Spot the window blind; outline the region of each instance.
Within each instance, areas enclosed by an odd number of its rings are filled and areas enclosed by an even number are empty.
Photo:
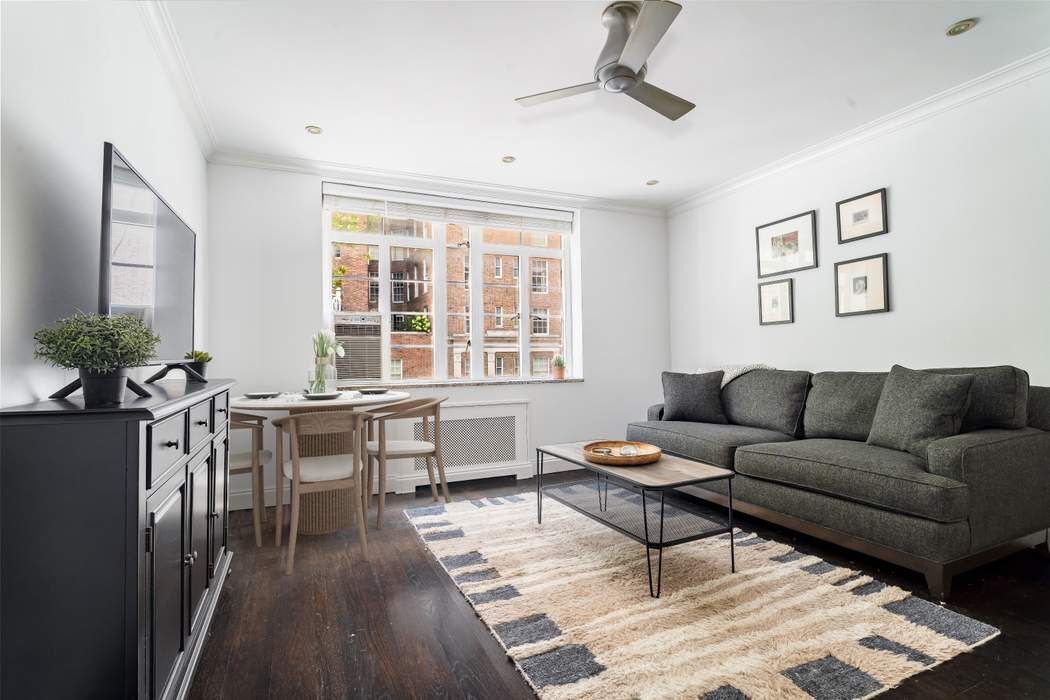
[[[545,231],[571,233],[573,226],[573,215],[571,211],[495,203],[361,187],[325,182],[322,186],[322,204],[325,209],[383,216],[389,218],[432,220],[465,225],[479,225],[505,229]]]

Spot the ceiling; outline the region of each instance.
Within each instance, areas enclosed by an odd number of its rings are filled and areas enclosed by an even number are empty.
[[[514,97],[588,81],[605,35],[599,20],[603,2],[179,2],[165,5],[217,151],[298,158],[663,206],[803,149],[1043,49],[1050,43],[1050,2],[689,2],[649,60],[649,81],[698,104],[679,122],[670,122],[623,95],[592,93],[526,109],[515,104]],[[971,16],[982,20],[972,32],[949,40],[943,32],[953,21]],[[323,126],[323,135],[310,137],[303,128],[309,123]],[[500,161],[507,153],[518,157],[512,165]]]

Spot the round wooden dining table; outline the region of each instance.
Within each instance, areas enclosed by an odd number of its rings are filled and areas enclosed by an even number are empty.
[[[320,411],[348,410],[392,403],[411,398],[410,393],[403,391],[388,391],[381,394],[364,394],[354,391],[343,391],[339,398],[320,400],[307,399],[303,394],[284,393],[272,398],[249,398],[243,395],[230,399],[230,410],[248,413],[278,413],[282,415]],[[301,501],[299,534],[322,534],[350,527],[352,520],[349,490],[339,490],[303,494]],[[299,437],[300,456],[317,456],[348,453],[352,448],[343,435],[315,435]],[[283,476],[277,470],[278,459],[274,457],[275,487]]]

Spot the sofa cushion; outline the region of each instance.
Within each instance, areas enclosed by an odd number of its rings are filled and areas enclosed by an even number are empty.
[[[775,444],[760,444],[742,447],[736,452],[735,468],[738,473],[854,501],[875,507],[941,522],[955,522],[965,519],[968,513],[969,491],[967,485],[946,477],[926,472],[924,460],[906,452],[869,445],[863,442],[818,438]]]
[[[719,466],[732,467],[736,449],[743,445],[794,440],[790,436],[768,430],[744,426],[676,421],[647,421],[628,424],[626,439],[654,444],[666,451]]]
[[[740,376],[728,383],[722,390],[722,403],[729,423],[766,429],[792,436],[800,435],[802,426],[802,415],[810,378],[810,372],[764,369],[756,369]]]
[[[963,417],[962,430],[967,431],[985,428],[999,428],[1014,429],[1026,427],[1028,423],[1027,412],[1029,388],[1028,372],[1012,366],[994,366],[971,368],[943,368],[924,370],[929,372],[945,374],[972,374],[974,378],[970,394],[970,403]]]
[[[722,370],[700,374],[685,374],[664,371],[661,375],[664,393],[664,404],[663,419],[670,421],[687,421],[724,424],[728,422],[722,408],[721,395]]]
[[[884,384],[867,442],[871,445],[906,451],[925,459],[927,445],[934,440],[956,434],[961,430],[962,418],[967,406],[974,375],[940,374],[913,370],[894,364]]]
[[[1028,418],[1028,424],[1032,427],[1046,431],[1050,431],[1050,387],[1032,386],[1029,389]]]
[[[805,438],[832,438],[865,441],[869,434],[887,373],[859,372],[821,372],[813,375],[810,389],[806,400],[803,420]]]

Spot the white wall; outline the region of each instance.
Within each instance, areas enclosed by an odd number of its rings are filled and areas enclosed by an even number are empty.
[[[913,367],[1012,364],[1029,370],[1033,383],[1050,384],[1050,296],[1046,289],[1050,251],[1050,72],[818,160],[801,164],[669,218],[671,365],[684,370],[729,363],[763,361],[781,368],[883,370],[895,363]],[[812,209],[817,209],[819,268],[768,279],[795,278],[795,324],[759,327],[754,226]],[[841,318],[835,316],[833,262],[888,251],[891,304],[890,313]],[[836,236],[835,201],[887,186],[890,234],[839,245]]]
[[[320,177],[259,168],[209,164],[209,252],[211,279],[210,351],[215,357],[211,373],[238,378],[236,391],[295,390],[302,387],[312,363],[310,336],[323,326],[323,304],[327,301],[322,279],[326,259],[321,240]],[[646,406],[661,399],[659,374],[668,363],[667,260],[666,230],[664,217],[587,210],[581,211],[584,383],[459,387],[412,390],[414,395],[448,395],[452,401],[529,399],[531,445],[624,434],[626,423],[643,417]],[[233,485],[233,493],[248,489],[246,482]]]
[[[155,51],[135,3],[3,3],[2,8],[2,223],[2,374],[0,378],[0,404],[11,405],[43,398],[70,380],[74,373],[48,367],[32,358],[34,330],[78,309],[97,310],[103,143],[111,140],[198,234],[198,294],[197,337],[206,344],[205,300],[206,164],[197,141]]]

